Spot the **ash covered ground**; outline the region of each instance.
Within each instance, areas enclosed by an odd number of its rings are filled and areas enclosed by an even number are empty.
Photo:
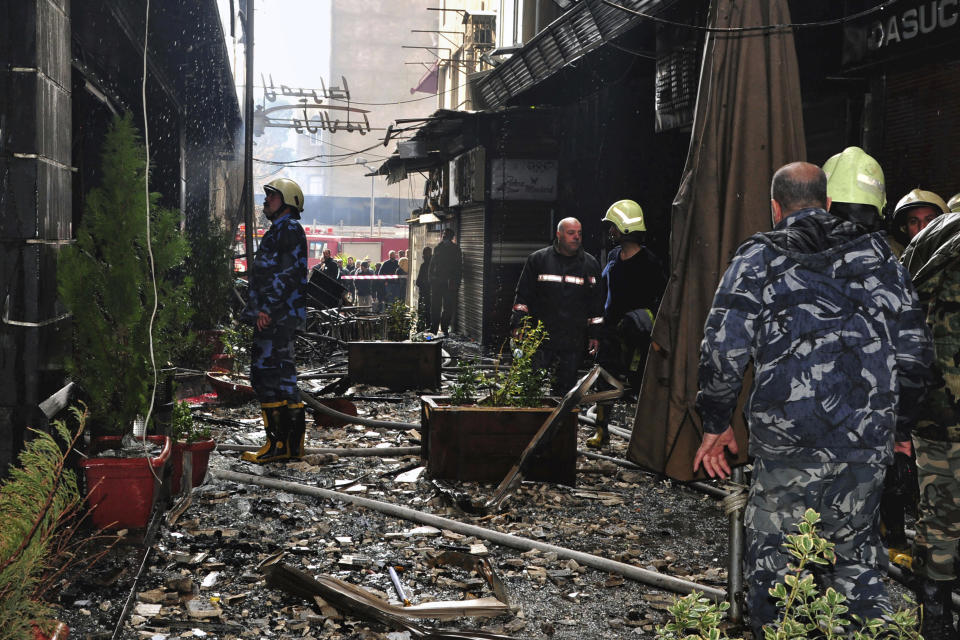
[[[240,460],[240,452],[219,450],[212,453],[207,481],[192,491],[189,505],[174,521],[161,523],[144,564],[143,532],[128,532],[93,570],[69,577],[59,595],[58,614],[70,626],[73,638],[110,638],[130,593],[134,599],[117,638],[258,638],[403,639],[417,636],[292,594],[266,582],[260,564],[282,552],[281,562],[312,575],[331,575],[400,605],[386,568],[394,565],[412,603],[495,597],[490,584],[479,573],[438,561],[446,551],[467,552],[487,559],[505,588],[510,612],[491,618],[460,617],[450,621],[422,620],[417,624],[453,629],[480,629],[517,638],[652,638],[675,594],[612,573],[588,567],[551,552],[523,551],[442,528],[434,528],[338,500],[314,497],[216,478],[217,471],[226,470],[323,488],[403,506],[496,531],[594,555],[717,588],[726,588],[727,519],[717,498],[654,475],[583,456],[577,459],[577,486],[525,482],[497,513],[479,516],[462,512],[426,478],[419,455],[360,457],[313,454],[302,460],[262,466]],[[418,431],[362,426],[314,427],[308,415],[307,447],[415,447],[420,445]],[[260,445],[265,437],[256,402],[234,408],[203,406],[194,413],[220,421],[209,424],[219,445]],[[419,424],[421,403],[416,392],[399,393],[380,388],[352,387],[346,395],[383,396],[388,399],[356,401],[360,417]],[[618,402],[611,424],[630,431],[633,426],[633,404]],[[454,482],[455,489],[481,499],[493,493],[494,485]],[[613,434],[604,454],[626,459],[627,440]],[[583,449],[594,429],[580,425],[577,448]],[[325,363],[327,369],[342,370],[343,358]]]

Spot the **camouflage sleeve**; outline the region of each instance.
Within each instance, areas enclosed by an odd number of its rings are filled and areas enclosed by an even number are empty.
[[[297,299],[302,296],[301,285],[306,276],[306,265],[305,242],[301,241],[303,234],[299,227],[285,225],[278,230],[276,259],[277,263],[271,275],[271,279],[262,292],[261,307],[272,319],[277,320],[291,314]]]
[[[903,306],[897,326],[896,347],[896,360],[899,390],[896,432],[896,441],[901,442],[910,440],[912,429],[918,418],[926,394],[933,383],[934,377],[932,367],[934,359],[934,353],[931,335],[926,323],[925,314],[920,306],[916,292],[909,278],[903,268],[897,265],[903,281]]]
[[[755,321],[760,311],[763,281],[758,270],[742,251],[732,260],[719,285],[705,325],[698,374],[699,392],[695,403],[706,433],[719,434],[727,428],[736,405],[742,384],[743,373],[750,359],[755,332]]]

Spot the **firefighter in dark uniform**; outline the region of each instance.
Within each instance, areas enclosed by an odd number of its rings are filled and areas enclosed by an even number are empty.
[[[644,244],[646,228],[642,209],[636,201],[619,200],[609,207],[603,219],[610,238],[616,246],[608,255],[608,261],[602,272],[604,295],[604,325],[598,362],[612,374],[625,377],[630,388],[639,390],[655,315],[666,284],[666,280],[661,262]],[[596,434],[585,442],[589,447],[600,448],[609,443],[608,424],[612,401],[598,404],[596,416]]]
[[[517,286],[510,327],[516,331],[527,315],[543,322],[549,337],[537,353],[535,366],[546,369],[553,368],[555,373],[553,394],[564,395],[575,385],[577,369],[583,361],[585,349],[592,355],[597,354],[599,334],[603,318],[599,262],[581,248],[582,230],[580,222],[574,218],[564,218],[558,225],[554,244],[539,250],[528,256]]]
[[[255,326],[251,359],[251,383],[261,405],[267,441],[257,452],[243,454],[243,460],[264,463],[302,457],[305,431],[305,414],[297,383],[294,346],[295,332],[305,324],[305,292],[308,270],[306,237],[299,220],[303,207],[303,194],[296,182],[280,177],[264,186],[266,197],[262,211],[272,224],[262,238],[256,253],[250,278],[247,318]]]

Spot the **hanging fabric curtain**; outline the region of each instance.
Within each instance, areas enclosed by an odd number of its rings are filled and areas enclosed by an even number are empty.
[[[789,28],[757,30],[712,31],[707,36],[690,145],[682,180],[673,204],[670,278],[656,320],[635,419],[628,457],[638,464],[681,481],[693,480],[692,463],[703,429],[695,408],[699,354],[705,320],[720,278],[737,247],[753,233],[770,229],[769,183],[775,169],[789,162],[805,159],[800,89],[793,35]],[[730,29],[791,23],[786,0],[719,0],[712,4],[709,26]],[[746,379],[734,423],[743,463],[747,449],[742,407],[752,380]]]

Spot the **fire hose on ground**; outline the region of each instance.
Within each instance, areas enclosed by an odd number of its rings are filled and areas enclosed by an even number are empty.
[[[523,551],[536,550],[548,553],[556,553],[559,558],[571,559],[579,564],[610,573],[614,573],[633,580],[659,588],[685,594],[697,591],[713,602],[721,602],[726,599],[726,592],[723,590],[594,555],[544,543],[418,511],[398,505],[302,484],[224,470],[210,471],[218,479],[261,486],[278,490],[332,500],[338,500],[374,510],[390,516],[471,536]]]

